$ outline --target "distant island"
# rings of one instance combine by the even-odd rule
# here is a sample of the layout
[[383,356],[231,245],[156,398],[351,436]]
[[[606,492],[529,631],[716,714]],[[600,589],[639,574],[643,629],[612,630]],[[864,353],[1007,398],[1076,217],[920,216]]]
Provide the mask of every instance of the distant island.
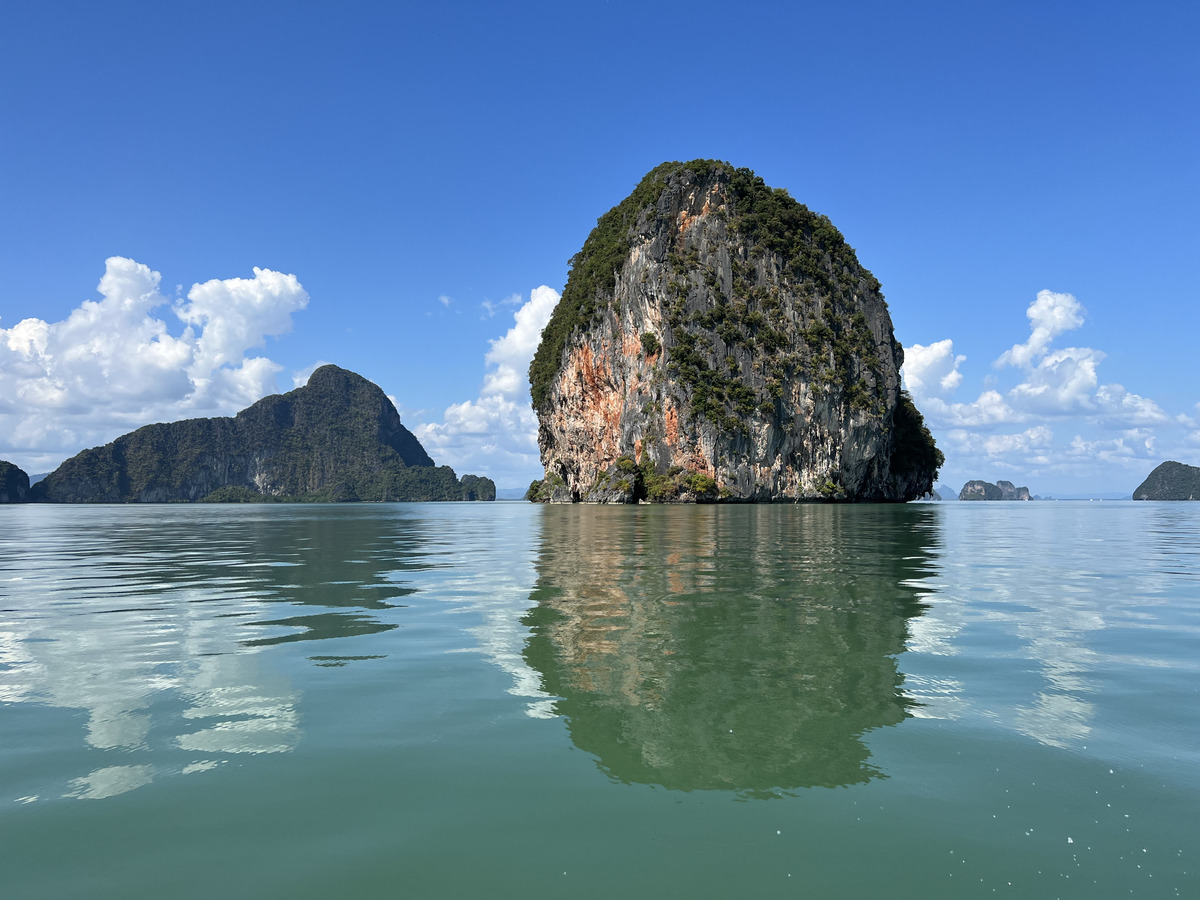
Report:
[[993,484],[982,480],[971,480],[966,483],[958,496],[959,501],[1028,501],[1032,499],[1028,487],[1018,487],[1009,481],[1001,480]]
[[828,218],[814,212],[743,167],[704,159],[662,164],[647,174],[628,197],[602,216],[572,261],[568,280],[528,371],[545,477],[531,485],[528,499],[547,502],[734,502],[815,500],[909,501],[928,495],[943,458],[910,396],[901,389],[899,370],[904,358],[879,283]]
[[1200,500],[1200,467],[1191,466],[1175,461],[1166,461],[1154,469],[1140,486],[1134,491],[1132,500],[1156,500],[1161,501]]
[[80,452],[30,488],[24,472],[9,463],[0,463],[0,489],[6,502],[94,503],[167,502],[398,501],[495,500],[496,489],[492,479],[465,474],[460,480],[449,466],[436,466],[414,435],[404,427],[393,404],[379,387],[353,372],[329,364],[314,371],[306,385],[285,394],[268,396],[232,417],[197,419],[145,426],[106,445]]
[[0,503],[22,503],[28,500],[30,487],[28,475],[21,469],[8,461],[0,460]]

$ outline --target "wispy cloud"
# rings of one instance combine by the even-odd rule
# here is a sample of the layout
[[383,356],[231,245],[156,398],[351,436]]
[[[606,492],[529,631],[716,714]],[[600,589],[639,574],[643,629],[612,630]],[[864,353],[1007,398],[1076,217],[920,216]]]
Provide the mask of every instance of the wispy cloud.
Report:
[[522,305],[522,299],[520,294],[514,294],[497,302],[489,300],[483,300],[480,305],[483,312],[481,318],[486,319],[492,318],[500,312],[508,308],[519,307]]

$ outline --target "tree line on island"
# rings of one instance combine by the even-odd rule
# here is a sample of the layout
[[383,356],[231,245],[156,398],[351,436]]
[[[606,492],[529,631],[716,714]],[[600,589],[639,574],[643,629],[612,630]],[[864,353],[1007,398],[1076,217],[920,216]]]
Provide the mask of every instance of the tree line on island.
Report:
[[0,502],[99,503],[163,502],[289,502],[495,500],[496,490],[492,479],[469,474],[459,478],[450,466],[436,466],[414,435],[402,424],[394,405],[379,387],[353,372],[329,364],[314,371],[306,385],[282,395],[269,395],[232,417],[205,418],[145,426],[103,446],[82,451],[31,487],[27,474],[9,463],[0,463]]

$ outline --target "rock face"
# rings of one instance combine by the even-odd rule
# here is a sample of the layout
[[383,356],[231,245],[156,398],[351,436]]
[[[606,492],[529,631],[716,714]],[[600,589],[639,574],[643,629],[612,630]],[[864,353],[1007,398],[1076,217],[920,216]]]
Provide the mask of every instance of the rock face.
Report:
[[1167,461],[1155,468],[1141,485],[1133,493],[1133,500],[1200,500],[1200,467],[1191,466],[1174,461]]
[[28,501],[30,488],[28,475],[17,466],[9,462],[0,460],[0,503],[20,503]]
[[546,478],[531,487],[531,500],[612,502],[694,500],[912,500],[929,493],[942,458],[912,401],[900,389],[901,352],[880,287],[831,223],[750,173],[712,160],[662,164],[645,177],[630,197],[601,218],[572,264],[571,275],[530,368],[531,393],[539,421],[539,442]]
[[958,500],[1030,501],[1031,497],[1028,487],[1017,487],[1012,482],[1001,480],[994,484],[979,480],[973,480],[966,483],[958,496]]
[[81,452],[33,487],[33,499],[49,502],[168,502],[206,500],[217,502],[258,501],[273,499],[335,500],[494,500],[496,488],[490,479],[467,476],[460,482],[449,466],[436,467],[413,434],[404,427],[394,406],[380,388],[355,373],[330,365],[317,369],[303,388],[262,399],[231,418],[198,419],[145,426],[104,446]]

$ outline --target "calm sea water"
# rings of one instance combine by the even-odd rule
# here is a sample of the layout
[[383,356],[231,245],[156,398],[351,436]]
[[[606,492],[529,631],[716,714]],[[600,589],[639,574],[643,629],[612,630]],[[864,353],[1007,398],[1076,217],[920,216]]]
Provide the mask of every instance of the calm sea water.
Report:
[[1199,897],[1200,889],[1200,504],[1100,503],[554,508],[517,503],[320,506],[0,507],[0,892],[13,898],[409,897]]

